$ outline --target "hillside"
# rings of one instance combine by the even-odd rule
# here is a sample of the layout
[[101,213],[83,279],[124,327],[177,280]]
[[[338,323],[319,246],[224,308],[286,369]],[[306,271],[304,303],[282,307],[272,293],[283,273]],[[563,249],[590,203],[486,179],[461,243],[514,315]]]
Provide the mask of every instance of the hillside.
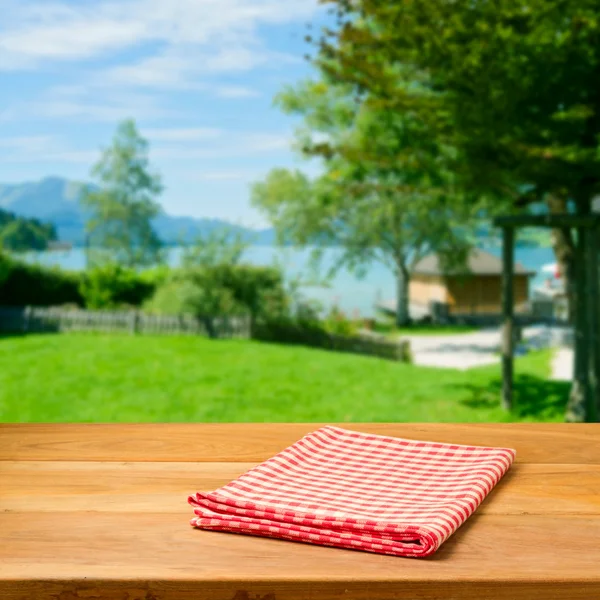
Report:
[[[70,242],[75,245],[84,245],[84,233],[85,215],[80,206],[78,201],[87,184],[58,177],[48,177],[38,181],[19,184],[0,184],[0,207],[23,217],[34,218],[54,224],[59,240]],[[191,241],[199,235],[218,229],[229,227],[261,245],[271,245],[275,238],[273,230],[268,229],[257,232],[216,219],[201,219],[163,214],[155,219],[155,227],[161,239],[167,244],[177,244],[182,240]]]

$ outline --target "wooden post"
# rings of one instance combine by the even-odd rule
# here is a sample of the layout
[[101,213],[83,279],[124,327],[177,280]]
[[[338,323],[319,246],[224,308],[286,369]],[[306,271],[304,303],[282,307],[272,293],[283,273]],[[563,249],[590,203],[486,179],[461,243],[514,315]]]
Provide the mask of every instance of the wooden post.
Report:
[[514,263],[514,229],[510,227],[503,227],[503,268],[502,291],[503,325],[502,354],[502,406],[507,410],[512,409],[513,375],[514,309],[513,279]]
[[586,420],[590,422],[598,422],[600,410],[600,306],[598,294],[599,290],[598,254],[597,229],[593,228],[586,231],[587,243],[587,264],[588,270],[587,277],[588,281],[587,300],[587,323],[589,332],[588,369],[588,400]]
[[32,315],[33,308],[30,306],[26,306],[24,312],[23,327],[23,331],[24,333],[28,333],[30,331],[32,318],[31,319]]
[[589,355],[591,335],[588,326],[588,309],[589,305],[588,298],[588,275],[589,271],[587,261],[589,235],[585,227],[578,227],[577,231],[578,237],[575,249],[575,266],[576,270],[575,293],[574,352],[574,363],[573,384],[571,388],[565,419],[569,422],[583,422],[588,420],[591,401],[590,394],[589,368],[590,364]]
[[139,325],[140,317],[139,313],[136,309],[135,311],[133,311],[130,317],[130,332],[133,336],[134,335],[139,332]]

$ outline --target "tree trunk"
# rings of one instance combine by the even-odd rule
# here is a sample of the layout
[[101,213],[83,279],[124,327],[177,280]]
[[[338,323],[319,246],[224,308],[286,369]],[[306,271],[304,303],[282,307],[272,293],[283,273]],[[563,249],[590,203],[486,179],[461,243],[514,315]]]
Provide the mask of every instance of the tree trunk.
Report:
[[576,291],[575,295],[576,303],[574,310],[574,372],[573,381],[566,412],[566,422],[582,422],[586,420],[588,393],[588,355],[587,306],[587,300],[585,292],[587,278],[586,267],[586,242],[585,235],[582,236],[580,230],[575,250],[576,272]]
[[[592,421],[596,419],[598,370],[596,336],[598,336],[598,292],[597,247],[595,237],[597,233],[594,229],[580,227],[578,231],[577,243],[575,247],[576,293],[574,336],[575,355],[574,362],[574,380],[567,408],[566,420],[570,422]],[[591,215],[591,199],[583,198],[577,204],[578,215]]]
[[399,266],[396,271],[397,296],[396,307],[396,323],[397,327],[404,327],[410,323],[409,304],[409,285],[410,277],[407,269],[401,266]]
[[[551,232],[551,242],[556,259],[559,266],[561,275],[565,284],[568,306],[568,320],[571,324],[575,324],[575,313],[577,304],[575,284],[576,279],[575,266],[575,245],[571,230],[565,229],[553,229]],[[548,195],[546,201],[550,213],[555,214],[565,214],[567,211],[567,200],[562,197]]]

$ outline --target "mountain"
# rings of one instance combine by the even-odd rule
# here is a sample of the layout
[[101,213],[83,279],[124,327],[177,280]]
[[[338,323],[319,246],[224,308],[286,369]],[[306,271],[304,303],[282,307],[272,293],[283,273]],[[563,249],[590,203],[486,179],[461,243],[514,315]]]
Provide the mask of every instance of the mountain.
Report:
[[[89,184],[72,181],[58,177],[48,177],[39,181],[19,184],[0,184],[0,207],[21,216],[32,218],[51,223],[55,226],[59,240],[69,242],[75,245],[84,245],[85,214],[79,203],[80,196]],[[215,230],[228,228],[240,233],[243,237],[260,245],[273,245],[276,236],[272,229],[256,231],[232,224],[224,220],[174,216],[163,213],[156,218],[154,224],[161,239],[167,244],[178,244],[181,240],[192,241],[199,235],[205,235]]]

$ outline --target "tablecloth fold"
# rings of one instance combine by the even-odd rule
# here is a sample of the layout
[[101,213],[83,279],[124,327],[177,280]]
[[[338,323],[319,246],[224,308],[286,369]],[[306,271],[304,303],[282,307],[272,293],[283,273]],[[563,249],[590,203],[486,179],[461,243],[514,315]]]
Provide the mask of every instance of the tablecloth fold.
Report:
[[435,552],[470,516],[508,470],[516,455],[515,449],[469,446],[404,439],[352,431],[332,426],[318,429],[226,485],[212,492],[200,492],[188,497],[195,514],[191,526],[203,529],[263,536],[406,557],[425,557]]

